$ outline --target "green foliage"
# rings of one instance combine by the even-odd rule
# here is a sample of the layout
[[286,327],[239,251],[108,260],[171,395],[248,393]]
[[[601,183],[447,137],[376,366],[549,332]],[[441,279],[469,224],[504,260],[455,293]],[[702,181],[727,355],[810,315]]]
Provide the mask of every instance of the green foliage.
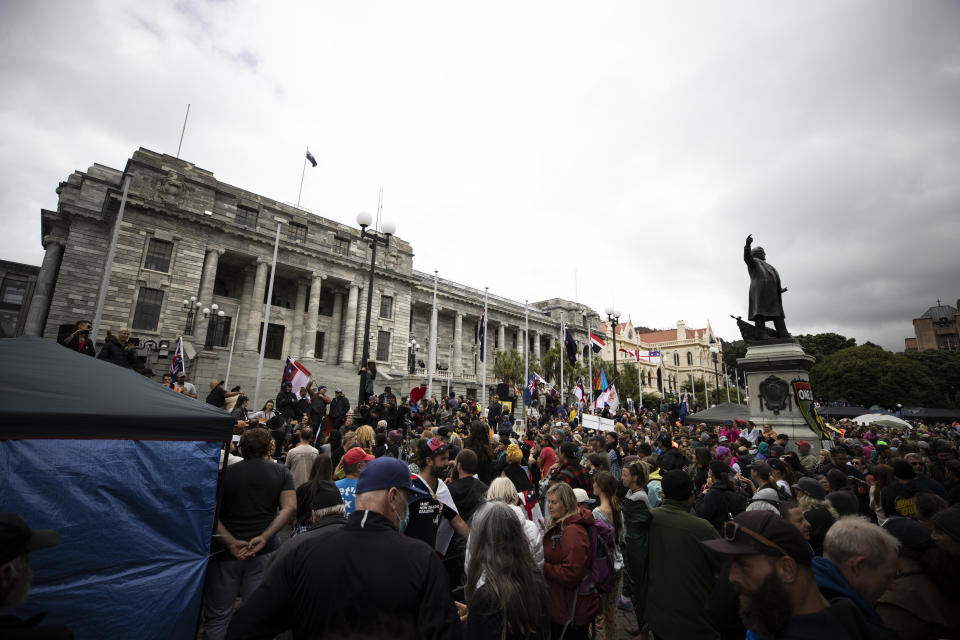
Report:
[[907,406],[940,406],[945,403],[940,399],[937,385],[933,377],[921,361],[906,355],[889,352],[875,345],[867,344],[860,346],[848,347],[826,356],[813,367],[810,374],[811,384],[816,397],[827,401],[841,398],[866,407],[876,404],[885,408],[895,408],[898,403]]
[[525,372],[523,356],[515,349],[511,349],[504,351],[496,351],[495,355],[494,370],[494,374],[498,380],[505,382],[512,379],[516,383],[522,386]]
[[850,338],[834,333],[820,333],[818,334],[807,334],[795,336],[807,354],[815,357],[819,363],[826,357],[844,349],[856,346],[856,339]]
[[955,407],[960,406],[960,352],[931,351],[905,353],[904,356],[922,365],[933,380],[936,399],[936,406],[945,407]]
[[741,340],[731,342],[727,342],[721,339],[723,358],[723,362],[726,368],[728,375],[733,379],[735,374],[734,371],[738,369],[737,360],[746,356],[747,345],[745,341]]

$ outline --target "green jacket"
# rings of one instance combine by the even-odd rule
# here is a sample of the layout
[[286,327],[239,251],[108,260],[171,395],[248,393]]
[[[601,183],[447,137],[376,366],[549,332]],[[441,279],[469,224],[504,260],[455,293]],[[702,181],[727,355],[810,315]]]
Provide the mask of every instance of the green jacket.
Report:
[[718,534],[710,523],[689,513],[689,507],[679,501],[666,499],[661,507],[653,509],[649,533],[648,588],[646,602],[646,620],[658,638],[684,640],[691,638],[711,640],[720,636],[708,622],[704,612],[704,606],[713,589],[716,574],[721,568],[722,558],[703,547],[698,541],[718,538]]
[[652,516],[648,504],[645,500],[632,500],[624,498],[621,507],[626,533],[624,553],[625,568],[633,584],[633,600],[640,619],[644,619],[644,607],[647,589],[648,532]]

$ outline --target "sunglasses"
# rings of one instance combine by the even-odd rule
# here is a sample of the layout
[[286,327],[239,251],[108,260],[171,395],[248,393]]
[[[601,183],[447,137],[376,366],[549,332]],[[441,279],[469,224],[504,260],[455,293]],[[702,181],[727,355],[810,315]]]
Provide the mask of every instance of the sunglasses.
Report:
[[731,542],[735,541],[738,535],[742,532],[770,549],[777,551],[781,555],[788,557],[791,556],[783,548],[765,537],[747,528],[740,526],[736,521],[726,521],[723,526],[722,534],[725,539]]

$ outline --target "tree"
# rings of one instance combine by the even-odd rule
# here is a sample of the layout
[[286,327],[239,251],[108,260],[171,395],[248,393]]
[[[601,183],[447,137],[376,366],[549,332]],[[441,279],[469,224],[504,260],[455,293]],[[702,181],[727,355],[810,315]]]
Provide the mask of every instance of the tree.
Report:
[[935,387],[936,393],[935,406],[950,408],[960,406],[960,352],[933,351],[914,352],[903,354],[908,358],[922,365],[930,376]]
[[497,379],[501,381],[513,380],[514,382],[521,383],[524,381],[524,360],[522,355],[515,349],[503,351],[497,350],[495,354],[494,370],[494,374]]
[[816,397],[828,401],[843,398],[866,407],[877,405],[887,408],[896,408],[897,404],[912,406],[930,406],[937,403],[938,395],[937,385],[921,362],[905,355],[892,353],[872,344],[867,344],[860,346],[848,347],[826,356],[812,368],[809,378]]
[[815,357],[818,363],[826,357],[844,349],[856,346],[856,339],[847,337],[834,333],[820,333],[818,334],[807,334],[795,336],[801,346],[807,354]]
[[721,343],[723,356],[723,363],[731,380],[735,378],[735,372],[739,369],[737,361],[746,355],[747,347],[747,343],[742,340],[731,342],[727,342],[721,339]]
[[[629,362],[620,367],[617,391],[621,403],[625,403],[628,398],[632,398],[635,404],[639,401],[639,386],[637,364]],[[661,396],[657,393],[652,392],[644,385],[643,402],[645,407],[653,409],[658,408],[661,401]]]

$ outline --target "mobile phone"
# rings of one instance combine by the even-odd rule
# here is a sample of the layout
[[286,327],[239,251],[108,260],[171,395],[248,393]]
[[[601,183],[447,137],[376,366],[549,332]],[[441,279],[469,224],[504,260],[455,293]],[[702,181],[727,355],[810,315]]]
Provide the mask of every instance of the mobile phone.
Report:
[[140,342],[138,337],[130,337],[128,340],[130,344],[134,345],[135,346],[139,346]]

